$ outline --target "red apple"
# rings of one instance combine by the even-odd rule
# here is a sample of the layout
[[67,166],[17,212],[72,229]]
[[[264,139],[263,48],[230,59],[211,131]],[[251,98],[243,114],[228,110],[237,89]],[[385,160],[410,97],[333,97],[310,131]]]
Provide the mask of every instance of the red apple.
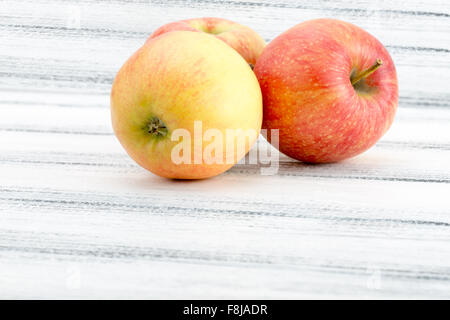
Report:
[[167,24],[159,28],[153,32],[148,41],[164,33],[172,31],[187,31],[202,32],[213,35],[225,42],[239,53],[253,67],[257,59],[265,47],[265,41],[252,29],[232,21],[220,18],[205,17],[178,21]]
[[254,71],[262,88],[264,108],[263,129],[279,129],[279,150],[290,157],[306,162],[315,163],[334,162],[358,155],[375,144],[391,126],[398,104],[398,82],[394,64],[387,50],[375,37],[353,24],[333,19],[317,19],[298,24],[277,37],[267,46],[257,61]]

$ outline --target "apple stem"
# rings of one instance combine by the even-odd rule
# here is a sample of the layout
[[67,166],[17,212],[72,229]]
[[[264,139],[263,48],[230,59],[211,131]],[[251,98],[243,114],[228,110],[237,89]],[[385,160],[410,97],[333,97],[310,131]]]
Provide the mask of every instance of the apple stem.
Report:
[[381,59],[377,59],[375,63],[370,67],[368,69],[364,70],[355,76],[351,78],[351,84],[354,85],[362,79],[365,78],[377,70],[383,63]]

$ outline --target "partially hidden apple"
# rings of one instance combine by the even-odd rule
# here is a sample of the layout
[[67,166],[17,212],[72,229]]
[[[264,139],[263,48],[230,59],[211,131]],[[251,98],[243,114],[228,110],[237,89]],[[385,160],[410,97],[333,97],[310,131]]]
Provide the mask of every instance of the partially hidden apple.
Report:
[[284,32],[268,44],[256,63],[254,71],[259,81],[263,95],[264,110],[263,129],[279,129],[279,151],[291,157],[305,162],[316,163],[334,162],[358,155],[372,146],[379,140],[392,124],[398,103],[398,83],[394,64],[387,50],[375,37],[353,24],[333,19],[317,19],[301,23]]
[[[257,79],[245,60],[234,50],[222,41],[207,34],[184,31],[175,31],[164,34],[149,41],[128,59],[116,75],[111,92],[111,113],[113,129],[118,139],[127,152],[139,165],[160,176],[181,179],[199,179],[217,175],[225,171],[242,158],[256,140],[260,132],[262,120],[262,96]],[[254,132],[253,136],[247,135],[243,153],[228,154],[224,147],[229,145],[233,148],[248,131]],[[179,148],[180,143],[188,143],[188,148]],[[227,136],[228,130],[238,134]],[[223,151],[223,161],[217,160]],[[174,162],[174,154],[178,160]],[[215,148],[210,147],[214,143]]]
[[170,23],[160,27],[152,33],[149,39],[150,40],[162,34],[172,31],[180,30],[206,33],[212,35],[225,42],[239,53],[250,65],[254,66],[257,59],[265,47],[265,42],[258,33],[248,27],[226,19],[220,18],[207,17],[203,18],[197,18],[178,21]]

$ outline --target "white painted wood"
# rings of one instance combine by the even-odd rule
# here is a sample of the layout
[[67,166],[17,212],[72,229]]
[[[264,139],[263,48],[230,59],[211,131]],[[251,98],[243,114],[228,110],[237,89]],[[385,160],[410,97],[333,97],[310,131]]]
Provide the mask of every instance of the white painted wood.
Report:
[[[255,1],[48,1],[7,1],[0,2],[0,298],[409,298],[450,298],[450,37],[450,8],[447,1]],[[306,19],[321,17],[336,17],[358,24],[379,38],[390,50],[398,67],[400,86],[400,107],[393,127],[374,148],[360,156],[337,164],[316,166],[302,164],[282,156],[278,175],[262,176],[258,165],[237,165],[223,175],[208,180],[191,182],[165,180],[142,170],[126,155],[112,133],[109,117],[109,91],[115,72],[130,54],[139,47],[156,27],[169,21],[198,16],[221,16],[249,25],[262,34],[268,41],[287,28]]]

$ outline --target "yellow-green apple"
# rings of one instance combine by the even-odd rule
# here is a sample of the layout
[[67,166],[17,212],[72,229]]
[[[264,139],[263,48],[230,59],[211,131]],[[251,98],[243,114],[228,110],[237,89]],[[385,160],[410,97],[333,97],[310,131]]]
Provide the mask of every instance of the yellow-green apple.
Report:
[[183,20],[170,23],[162,26],[152,33],[149,40],[167,32],[179,30],[201,32],[213,35],[220,39],[236,50],[253,67],[264,48],[265,42],[258,33],[248,27],[226,19],[209,17],[204,18],[199,18]]
[[[222,41],[209,35],[185,31],[175,31],[164,34],[149,41],[128,59],[116,75],[111,92],[111,112],[113,128],[118,139],[127,152],[138,164],[152,172],[163,177],[183,179],[199,179],[217,175],[225,171],[242,158],[256,140],[260,130],[262,121],[262,96],[257,79],[245,60],[234,50]],[[242,143],[243,136],[245,140],[243,152],[239,152],[237,143]],[[234,130],[235,135],[227,135]],[[229,152],[232,148],[235,153]],[[253,136],[247,134],[251,131]]]
[[394,64],[387,50],[375,37],[353,24],[333,19],[317,19],[301,23],[284,32],[272,41],[264,50],[257,62],[254,71],[259,81],[263,95],[264,110],[263,128],[272,129],[279,129],[279,150],[290,157],[306,162],[315,163],[334,162],[358,155],[374,145],[388,129],[393,121],[398,103],[398,83]]

